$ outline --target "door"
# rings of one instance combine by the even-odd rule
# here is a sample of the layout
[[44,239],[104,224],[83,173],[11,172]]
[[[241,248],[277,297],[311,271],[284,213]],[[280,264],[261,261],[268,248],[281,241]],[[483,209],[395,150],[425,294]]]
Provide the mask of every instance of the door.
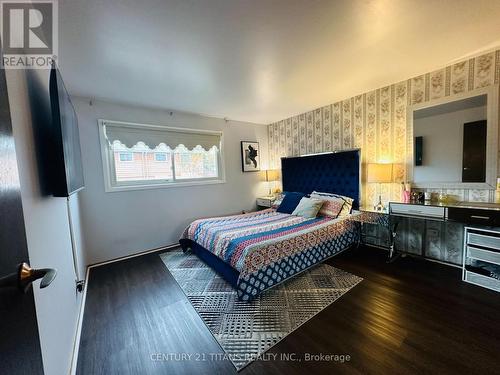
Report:
[[463,163],[462,182],[485,182],[486,178],[486,150],[487,128],[487,120],[483,120],[464,124],[463,143]]
[[[19,275],[19,265],[23,262],[28,262],[28,254],[22,207],[15,149],[11,123],[4,69],[0,68],[0,373],[16,375],[25,374],[43,374],[42,360],[35,309],[33,291],[30,285],[33,278],[46,275],[48,270],[40,270],[36,272],[25,267],[23,271],[23,275]],[[27,288],[25,293],[19,286]]]

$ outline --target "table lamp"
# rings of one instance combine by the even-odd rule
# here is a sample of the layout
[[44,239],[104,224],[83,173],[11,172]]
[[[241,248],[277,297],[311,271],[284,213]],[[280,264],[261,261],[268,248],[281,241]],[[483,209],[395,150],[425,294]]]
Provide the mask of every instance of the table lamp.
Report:
[[393,163],[369,163],[367,167],[367,183],[378,183],[379,202],[373,207],[377,211],[383,211],[385,208],[381,200],[380,184],[393,182]]
[[279,178],[279,171],[277,170],[266,170],[265,173],[265,179],[268,184],[269,190],[269,196],[272,196],[272,192],[271,183],[278,180]]

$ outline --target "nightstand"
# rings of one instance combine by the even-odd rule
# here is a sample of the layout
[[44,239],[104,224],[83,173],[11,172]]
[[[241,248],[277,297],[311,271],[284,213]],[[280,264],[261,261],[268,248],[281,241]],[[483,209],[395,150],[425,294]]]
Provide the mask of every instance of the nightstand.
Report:
[[388,210],[382,211],[375,210],[373,207],[361,207],[357,212],[353,212],[353,215],[348,218],[350,220],[358,223],[359,232],[358,241],[358,246],[363,243],[363,224],[372,224],[379,225],[388,231],[389,239],[389,253],[388,262],[391,262],[398,258],[400,254],[395,251],[395,240],[397,232],[398,221],[389,214]]
[[276,198],[273,196],[264,196],[262,197],[258,197],[256,200],[257,209],[260,210],[264,209],[271,208]]

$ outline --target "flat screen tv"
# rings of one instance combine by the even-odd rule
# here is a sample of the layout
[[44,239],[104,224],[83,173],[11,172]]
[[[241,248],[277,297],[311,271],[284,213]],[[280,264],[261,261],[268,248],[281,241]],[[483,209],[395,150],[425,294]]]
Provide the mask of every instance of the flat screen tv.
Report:
[[52,154],[50,172],[51,170],[51,186],[52,194],[57,197],[67,197],[75,193],[84,188],[84,182],[77,116],[71,101],[69,94],[66,89],[59,70],[54,64],[50,73],[49,84],[50,100],[52,116],[51,148],[50,153]]

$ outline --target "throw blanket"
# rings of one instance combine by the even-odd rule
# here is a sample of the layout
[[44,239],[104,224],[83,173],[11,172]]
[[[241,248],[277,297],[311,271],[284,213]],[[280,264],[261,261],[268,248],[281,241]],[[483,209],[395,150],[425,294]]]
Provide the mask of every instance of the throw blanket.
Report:
[[344,219],[321,218],[307,219],[277,212],[273,209],[239,215],[200,219],[193,222],[185,230],[182,237],[197,243],[240,272],[237,286],[239,299],[251,300],[263,291],[347,248],[356,241],[358,234],[352,221]]

